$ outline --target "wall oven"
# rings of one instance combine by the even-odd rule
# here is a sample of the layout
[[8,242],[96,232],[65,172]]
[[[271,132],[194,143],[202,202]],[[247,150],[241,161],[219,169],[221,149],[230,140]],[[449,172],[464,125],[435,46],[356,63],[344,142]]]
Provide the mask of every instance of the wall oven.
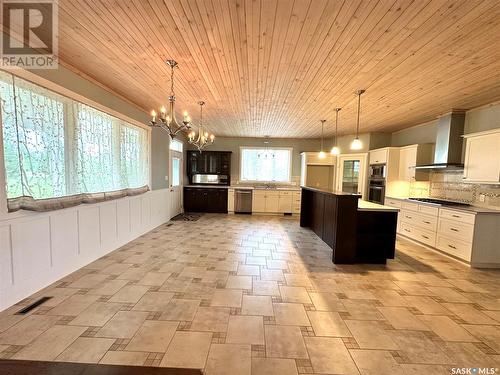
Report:
[[369,184],[369,192],[368,199],[371,203],[372,202],[380,204],[384,204],[385,194],[385,179],[370,179]]
[[371,164],[370,167],[370,174],[369,178],[372,179],[376,179],[378,180],[387,178],[386,177],[386,164]]

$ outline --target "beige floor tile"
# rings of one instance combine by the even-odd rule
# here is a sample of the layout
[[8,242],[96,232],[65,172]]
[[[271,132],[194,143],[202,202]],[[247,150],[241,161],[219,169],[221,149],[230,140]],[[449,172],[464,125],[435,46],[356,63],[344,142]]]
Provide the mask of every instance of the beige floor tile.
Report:
[[77,280],[68,285],[68,287],[73,288],[83,288],[90,289],[95,287],[98,285],[102,284],[104,280],[108,277],[108,275],[102,274],[88,274],[81,277]]
[[346,310],[349,315],[349,319],[358,320],[379,320],[381,321],[386,319],[382,313],[375,307],[371,301],[367,300],[357,300],[341,299],[342,302]]
[[56,315],[75,316],[80,314],[92,304],[98,300],[99,296],[95,295],[78,295],[80,294],[69,297],[60,304],[51,309],[47,314],[50,315]]
[[309,293],[309,297],[314,305],[316,310],[325,311],[337,311],[335,312],[343,311],[347,311],[344,305],[340,299],[336,295],[332,293]]
[[396,331],[391,331],[391,337],[396,343],[399,351],[403,352],[409,363],[430,364],[442,365],[453,364],[453,359],[448,356],[442,349],[440,344],[434,342],[425,335],[425,332],[419,331]]
[[108,351],[104,356],[99,363],[102,364],[119,365],[142,366],[148,357],[149,353],[141,352],[119,351]]
[[199,307],[191,325],[191,330],[196,331],[227,332],[227,326],[229,319],[230,312],[230,308],[222,307]]
[[169,303],[164,311],[161,315],[160,319],[163,320],[186,321],[192,321],[200,304],[200,300],[176,299],[172,299]]
[[266,258],[262,256],[247,256],[246,259],[245,264],[248,265],[259,265],[266,266]]
[[285,281],[284,276],[282,270],[266,269],[262,269],[261,272],[260,276],[262,281]]
[[129,303],[137,303],[142,297],[150,288],[146,286],[136,285],[127,285],[121,289],[109,300],[110,302]]
[[250,315],[273,316],[274,314],[271,296],[261,296],[247,295],[243,295],[242,303],[242,307],[241,314],[244,315]]
[[125,350],[132,351],[159,352],[165,352],[176,331],[179,322],[163,321],[145,321],[130,341]]
[[361,348],[366,349],[397,350],[400,348],[392,338],[389,331],[384,330],[384,329],[380,322],[376,321],[345,320],[345,322],[355,339]]
[[458,367],[469,367],[473,363],[478,363],[487,368],[496,368],[500,362],[500,355],[487,355],[478,347],[474,343],[454,342],[446,342],[442,348],[448,356],[453,359],[453,363]]
[[174,295],[174,293],[168,292],[146,292],[138,302],[133,308],[134,311],[142,311],[159,312],[166,311],[172,298]]
[[135,333],[143,323],[146,318],[147,318],[148,314],[147,312],[131,311],[118,311],[97,333],[96,337],[121,338],[132,338]]
[[462,293],[460,293],[450,288],[446,287],[427,287],[429,290],[439,297],[444,300],[444,302],[466,303],[470,303],[471,301]]
[[0,344],[15,345],[26,345],[28,344],[45,331],[54,325],[61,317],[55,316],[32,315],[27,317],[2,333],[0,336]]
[[250,345],[234,344],[212,344],[209,353],[205,370],[206,375],[251,375],[251,349]]
[[432,331],[446,341],[455,341],[466,342],[479,341],[471,335],[462,327],[447,316],[425,316],[425,315],[418,318],[433,330]]
[[266,358],[252,358],[252,375],[298,375],[297,369],[294,359]]
[[276,324],[285,325],[307,326],[311,325],[305,310],[302,304],[292,303],[274,303],[273,306],[275,317]]
[[372,300],[376,299],[375,295],[371,292],[366,290],[352,289],[346,289],[345,288],[344,293],[348,299],[357,300]]
[[90,290],[87,294],[92,295],[92,294],[97,295],[104,295],[109,296],[113,295],[118,292],[121,288],[125,286],[128,282],[127,280],[122,280],[116,279],[114,280],[110,280],[103,283]]
[[229,289],[252,289],[252,276],[229,276],[226,284],[226,288]]
[[395,360],[389,351],[369,350],[361,350],[351,349],[349,351],[357,367],[362,375],[377,375],[386,374],[403,375],[405,374],[403,369]]
[[404,296],[405,300],[408,302],[409,306],[414,307],[424,314],[429,315],[449,315],[451,312],[448,310],[441,304],[437,302],[430,297],[424,296]]
[[330,374],[359,374],[357,368],[343,342],[341,338],[311,337],[306,337],[305,340],[306,345],[314,371],[317,373]]
[[313,311],[308,311],[307,314],[314,330],[316,336],[348,337],[352,336],[349,330],[345,324],[343,320],[337,312]]
[[284,276],[285,276],[286,284],[289,286],[310,287],[312,287],[311,281],[310,281],[309,277],[305,274],[286,273]]
[[260,316],[238,316],[234,315],[230,316],[228,326],[226,338],[226,343],[243,344],[264,345],[264,331],[263,318]]
[[310,304],[312,303],[310,299],[307,291],[304,287],[300,287],[282,286],[280,284],[279,288],[283,301],[287,302],[300,303]]
[[154,286],[160,286],[168,279],[171,274],[170,273],[148,272],[142,279],[138,281],[137,285]]
[[122,305],[115,303],[96,302],[91,305],[68,324],[72,325],[87,326],[102,326],[117,313],[120,309]]
[[56,361],[84,363],[98,363],[104,355],[114,343],[116,339],[105,338],[79,337],[60,354],[56,359]]
[[405,307],[409,306],[407,300],[402,296],[395,290],[375,290],[371,292],[379,302],[380,301],[384,306],[389,307]]
[[498,326],[484,325],[462,325],[463,329],[464,328],[475,337],[481,340],[498,353],[500,353],[500,329]]
[[397,329],[418,330],[430,330],[429,327],[420,320],[407,309],[403,307],[378,307],[379,311],[383,314],[392,326]]
[[87,327],[68,326],[62,325],[57,325],[50,328],[43,333],[30,344],[14,355],[13,359],[38,360],[52,361],[59,355],[85,331]]
[[494,311],[482,310],[481,312],[496,321],[496,324],[500,324],[500,311]]
[[495,320],[484,314],[480,311],[474,308],[471,304],[442,303],[444,307],[469,324],[480,324],[493,325],[498,324]]
[[194,368],[204,368],[207,358],[212,338],[212,333],[206,332],[189,332],[177,331],[172,340],[165,355],[162,360],[160,366],[167,367]]
[[276,281],[263,281],[255,280],[257,281],[253,281],[253,294],[256,295],[279,296],[280,292]]
[[434,365],[412,364],[401,364],[401,367],[403,370],[404,375],[419,375],[423,374],[442,375],[450,375],[450,366],[442,365]]
[[272,260],[268,259],[267,262],[267,268],[269,269],[286,270],[288,269],[288,265],[287,261],[283,260]]
[[300,328],[295,326],[265,325],[265,333],[266,355],[268,357],[289,358],[304,359],[308,359],[308,355]]
[[257,265],[239,265],[238,268],[237,275],[242,276],[260,276],[260,267]]
[[242,290],[222,289],[215,290],[215,291],[211,301],[211,306],[226,307],[241,307],[242,299]]

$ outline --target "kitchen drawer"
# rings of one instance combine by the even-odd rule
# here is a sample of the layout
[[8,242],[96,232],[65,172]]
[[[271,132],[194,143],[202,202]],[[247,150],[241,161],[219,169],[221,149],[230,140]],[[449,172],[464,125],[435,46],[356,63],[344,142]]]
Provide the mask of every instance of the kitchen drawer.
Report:
[[385,198],[385,200],[384,204],[389,206],[397,208],[401,208],[402,206],[402,201],[393,199],[391,198]]
[[405,222],[401,222],[400,227],[400,233],[408,237],[418,241],[432,247],[435,247],[436,237],[436,233],[434,232],[419,228]]
[[279,191],[279,195],[282,196],[291,196],[293,195],[291,191]]
[[300,213],[300,207],[301,209],[300,205],[293,205],[292,208],[292,213]]
[[416,203],[411,202],[403,201],[401,207],[402,209],[411,210],[409,211],[414,211],[418,212],[419,210],[418,204]]
[[424,214],[435,216],[437,219],[437,217],[439,213],[439,208],[430,206],[429,205],[419,204],[418,206],[419,212],[420,212]]
[[473,224],[474,224],[475,220],[475,215],[470,213],[468,213],[452,210],[442,208],[441,207],[439,215],[441,219],[442,218],[459,221],[464,223]]
[[277,191],[266,191],[265,194],[266,197],[279,197],[279,196],[281,193]]
[[458,239],[463,241],[472,243],[473,237],[474,226],[473,225],[454,220],[450,220],[442,218],[439,218],[438,233],[454,239]]
[[265,197],[266,195],[266,191],[262,190],[253,190],[253,196]]
[[438,220],[437,217],[432,216],[414,212],[406,210],[402,210],[400,216],[401,214],[401,221],[411,225],[417,226],[417,227],[434,232],[436,232]]
[[467,261],[471,260],[472,245],[470,243],[451,238],[438,234],[437,239],[436,247],[440,250]]

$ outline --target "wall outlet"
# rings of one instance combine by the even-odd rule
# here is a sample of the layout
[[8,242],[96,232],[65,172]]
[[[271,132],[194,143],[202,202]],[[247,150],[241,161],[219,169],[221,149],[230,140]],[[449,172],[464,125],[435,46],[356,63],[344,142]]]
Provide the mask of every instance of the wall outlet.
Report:
[[165,181],[169,182],[167,181],[169,180],[168,176],[165,176]]
[[479,201],[481,202],[485,202],[485,198],[486,198],[485,194],[480,194],[479,197]]

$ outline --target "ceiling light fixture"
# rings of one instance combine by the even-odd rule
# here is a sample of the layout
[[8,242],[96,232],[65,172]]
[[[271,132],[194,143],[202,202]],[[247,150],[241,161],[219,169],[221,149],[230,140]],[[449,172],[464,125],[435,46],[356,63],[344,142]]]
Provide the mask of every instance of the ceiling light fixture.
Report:
[[321,122],[321,146],[320,151],[318,155],[319,158],[322,159],[326,157],[326,155],[324,151],[323,150],[323,140],[324,126],[324,122],[325,124],[326,120],[320,120]]
[[338,146],[337,147],[338,129],[338,122],[339,110],[340,112],[341,108],[335,108],[336,115],[335,124],[335,132],[334,145],[331,150],[330,153],[333,155],[338,155],[340,154],[340,150]]
[[197,105],[200,105],[200,122],[199,131],[197,137],[195,131],[191,131],[188,135],[188,139],[189,143],[194,145],[201,152],[203,148],[213,143],[214,143],[215,136],[212,134],[210,134],[203,129],[203,107],[206,103],[203,101],[199,101]]
[[156,110],[152,110],[151,114],[152,118],[149,125],[153,127],[158,127],[168,132],[172,140],[181,131],[190,129],[190,118],[187,112],[184,111],[182,125],[177,122],[175,114],[175,103],[176,97],[174,91],[174,69],[179,66],[175,60],[167,60],[166,63],[171,69],[171,90],[169,98],[169,103],[168,114],[165,106],[161,106],[158,117]]
[[358,102],[357,119],[356,132],[356,136],[354,140],[352,141],[351,146],[350,145],[351,150],[359,150],[363,147],[362,143],[359,138],[359,129],[360,109],[360,99],[361,95],[367,90],[362,89],[358,89],[355,93],[358,97]]

